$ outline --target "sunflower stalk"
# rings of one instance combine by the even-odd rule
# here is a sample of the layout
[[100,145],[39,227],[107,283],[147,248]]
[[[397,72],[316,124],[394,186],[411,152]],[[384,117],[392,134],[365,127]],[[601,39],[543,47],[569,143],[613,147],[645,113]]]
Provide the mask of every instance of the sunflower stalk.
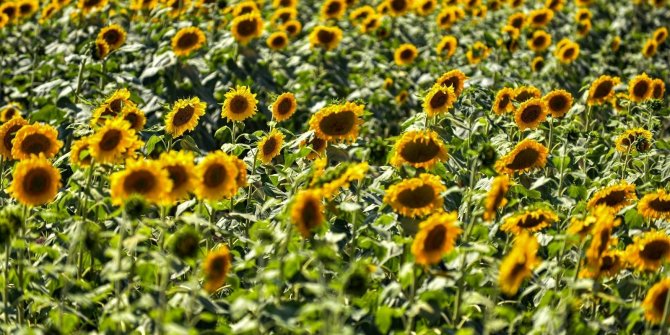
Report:
[[74,100],[75,98],[75,104],[79,102],[81,89],[83,81],[83,75],[84,69],[88,59],[88,57],[84,57],[82,62],[80,65],[78,73],[76,90]]
[[5,324],[9,325],[9,295],[8,297],[9,291],[9,272],[11,249],[11,240],[7,240],[5,246],[5,256],[4,277],[4,289],[3,293],[4,307],[4,314]]
[[663,318],[662,318],[660,327],[661,329],[660,334],[663,335],[667,335],[668,333],[668,327],[667,323],[670,311],[670,294],[669,295],[666,291],[666,294],[663,311]]

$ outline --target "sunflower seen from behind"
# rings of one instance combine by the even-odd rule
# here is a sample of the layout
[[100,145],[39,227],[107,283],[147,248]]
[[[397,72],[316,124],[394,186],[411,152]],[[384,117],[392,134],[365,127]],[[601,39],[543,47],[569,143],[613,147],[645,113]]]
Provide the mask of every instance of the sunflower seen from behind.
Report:
[[448,158],[448,154],[444,143],[437,133],[431,130],[411,130],[402,134],[395,144],[393,150],[393,154],[390,164],[398,168],[406,164],[418,168],[430,169],[439,162],[445,162]]
[[513,150],[512,150],[497,161],[495,165],[497,172],[504,174],[511,174],[529,172],[533,170],[543,168],[546,164],[548,154],[548,150],[543,144],[531,139],[526,139],[516,144]]
[[383,200],[387,204],[396,212],[404,216],[412,218],[417,217],[421,217],[442,210],[443,202],[442,193],[446,192],[446,187],[442,183],[439,177],[431,174],[422,173],[418,177],[406,179],[390,186],[386,191]]
[[463,230],[458,227],[458,216],[456,212],[445,213],[443,212],[437,212],[426,219],[419,224],[419,230],[414,238],[411,248],[411,251],[415,258],[416,263],[426,266],[438,263],[442,258],[446,254],[454,249],[456,240]]
[[58,131],[52,126],[44,124],[23,125],[17,132],[12,142],[12,148],[11,152],[13,159],[20,160],[26,159],[34,155],[43,155],[48,159],[53,158],[58,152],[63,145],[63,143],[57,139],[58,135]]
[[169,177],[167,170],[163,169],[160,162],[141,158],[136,160],[130,160],[126,161],[124,170],[113,173],[110,178],[110,194],[113,204],[119,206],[123,205],[130,197],[137,195],[154,204],[160,204],[165,202],[169,193],[172,189],[173,184]]
[[216,201],[224,199],[230,198],[236,194],[239,187],[238,180],[239,169],[234,160],[231,156],[221,151],[216,151],[208,154],[196,167],[197,185],[195,193],[199,199]]
[[274,128],[271,132],[261,139],[261,140],[258,144],[258,151],[257,155],[264,164],[268,164],[271,163],[272,159],[279,155],[283,145],[284,141],[284,136],[281,132]]
[[58,192],[60,185],[61,176],[59,171],[42,155],[36,156],[34,155],[21,161],[15,166],[11,184],[7,190],[10,195],[20,203],[27,206],[37,206],[46,204],[54,200]]
[[199,118],[205,114],[205,110],[207,106],[206,103],[200,101],[199,97],[195,97],[188,99],[180,99],[175,102],[171,110],[167,115],[165,121],[165,131],[173,137],[176,138],[182,136],[185,132],[194,130],[198,124]]
[[503,294],[507,296],[512,296],[516,295],[523,282],[532,275],[533,271],[542,261],[537,257],[537,252],[539,248],[539,244],[536,237],[527,233],[523,233],[515,238],[513,248],[503,259],[499,268],[498,283],[500,289]]
[[303,238],[308,238],[312,236],[313,232],[317,229],[324,223],[325,219],[323,214],[325,210],[322,201],[323,197],[321,191],[318,189],[308,189],[299,191],[293,200],[290,213],[291,221],[293,225],[297,228]]
[[313,130],[317,137],[329,142],[338,142],[345,141],[352,142],[356,140],[358,136],[360,125],[364,122],[361,118],[364,113],[365,106],[350,102],[341,104],[331,105],[323,108],[316,113],[310,118],[309,123],[310,129]]
[[228,248],[224,245],[221,245],[208,253],[203,263],[203,270],[205,277],[203,284],[203,288],[210,294],[215,292],[224,286],[226,278],[232,267],[232,257]]
[[186,151],[169,151],[161,154],[159,161],[163,169],[167,171],[168,176],[172,183],[172,187],[167,195],[170,202],[187,199],[190,193],[194,191],[197,184],[197,177],[195,172],[194,155],[192,152]]
[[252,93],[248,86],[238,86],[225,94],[225,98],[222,109],[222,116],[230,121],[243,121],[255,114],[257,110],[257,105],[256,94]]

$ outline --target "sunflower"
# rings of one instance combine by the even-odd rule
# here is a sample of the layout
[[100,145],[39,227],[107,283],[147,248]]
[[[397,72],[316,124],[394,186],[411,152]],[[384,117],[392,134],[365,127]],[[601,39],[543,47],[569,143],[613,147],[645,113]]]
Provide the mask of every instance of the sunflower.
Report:
[[616,140],[616,150],[622,153],[635,152],[644,152],[648,151],[651,147],[652,141],[652,133],[646,129],[640,128],[635,128],[628,130],[619,136]]
[[509,0],[509,3],[512,8],[516,8],[522,6],[524,4],[525,0]]
[[490,50],[483,42],[477,41],[470,47],[466,54],[469,64],[474,65],[478,64],[484,58],[488,57]]
[[18,13],[18,7],[16,2],[12,1],[8,1],[1,4],[0,5],[0,13],[4,14],[6,18],[4,25],[16,22],[17,21],[19,16]]
[[415,45],[409,43],[405,43],[396,48],[394,54],[394,60],[397,66],[404,66],[412,64],[418,55],[418,51]]
[[11,184],[7,190],[10,195],[23,205],[32,206],[39,206],[51,202],[57,195],[61,177],[60,173],[43,155],[38,156],[33,156],[27,159],[20,161],[15,167]]
[[[666,311],[666,303],[668,299],[668,293],[670,289],[670,278],[666,278],[653,285],[648,291],[642,304],[642,308],[644,309],[645,318],[650,322],[654,324],[661,324]],[[665,322],[670,322],[670,316],[668,316]]]
[[15,117],[21,117],[21,112],[22,108],[21,105],[15,102],[10,102],[10,103],[0,109],[0,122],[6,122],[10,120]]
[[252,12],[254,13],[245,14],[234,18],[231,24],[231,31],[236,41],[243,45],[246,45],[253,39],[260,37],[263,31],[263,21],[261,17],[257,12]]
[[40,5],[38,1],[36,0],[18,0],[17,3],[18,10],[18,14],[21,19],[26,19],[32,17],[39,9]]
[[540,56],[536,56],[531,62],[531,68],[533,72],[539,72],[544,68],[545,62],[544,58]]
[[456,100],[456,95],[454,94],[454,90],[452,86],[448,86],[448,87],[436,84],[430,89],[424,98],[423,108],[427,115],[431,117],[440,114],[446,114],[453,106]]
[[503,5],[502,1],[500,0],[491,0],[487,1],[487,8],[491,10],[492,11],[497,11],[501,9]]
[[17,132],[24,126],[28,125],[28,121],[27,121],[21,117],[15,117],[6,122],[0,126],[0,154],[3,158],[8,159],[12,159],[13,141],[16,136]]
[[260,12],[259,8],[255,1],[251,0],[246,0],[248,1],[243,1],[237,4],[233,7],[232,13],[234,17],[238,17],[247,14],[256,13]]
[[592,22],[589,20],[582,20],[584,21],[579,21],[577,24],[577,34],[578,36],[583,37],[587,35],[590,31],[592,27]]
[[626,257],[631,266],[640,271],[657,271],[664,263],[670,259],[670,236],[663,232],[657,231],[650,231],[634,238],[633,243],[626,248]]
[[447,58],[451,58],[455,53],[458,45],[458,41],[456,37],[452,35],[442,37],[436,48],[437,54],[441,57]]
[[279,130],[273,129],[270,133],[265,136],[258,144],[258,155],[261,161],[265,164],[269,164],[272,160],[275,157],[280,154],[284,140],[284,136]]
[[310,129],[314,131],[317,137],[327,141],[355,141],[358,135],[360,125],[364,122],[360,118],[364,112],[364,106],[349,102],[343,104],[333,105],[323,108],[312,116],[309,121]]
[[196,167],[196,172],[198,183],[196,190],[196,194],[199,199],[218,200],[225,198],[230,198],[236,193],[239,186],[237,182],[237,177],[240,172],[232,157],[221,151],[217,151],[208,154]]
[[300,147],[309,147],[310,151],[306,158],[312,160],[324,155],[328,145],[328,142],[316,136],[311,136],[311,138],[300,143]]
[[589,22],[592,18],[592,14],[591,11],[587,8],[579,8],[576,13],[575,16],[575,21],[577,22],[586,21],[588,20]]
[[521,29],[524,25],[526,22],[526,17],[524,13],[522,12],[518,12],[509,16],[507,21],[507,25],[516,28],[517,30],[521,30]]
[[614,52],[616,53],[619,49],[621,44],[621,37],[617,36],[616,36],[611,40],[610,45],[610,49]]
[[554,13],[551,9],[545,8],[533,10],[528,14],[527,23],[530,27],[535,28],[540,28],[545,26],[553,19]]
[[436,80],[436,84],[442,86],[449,87],[453,87],[454,94],[458,97],[463,93],[465,83],[468,78],[462,71],[455,69],[456,70],[451,70],[443,74]]
[[123,107],[120,117],[131,125],[131,129],[137,132],[139,132],[143,130],[146,123],[146,117],[143,111],[139,109],[136,105],[127,105]]
[[273,33],[267,38],[266,43],[269,48],[273,50],[279,50],[283,49],[288,45],[289,41],[288,37],[286,33],[287,32],[280,31],[279,32],[275,32]]
[[642,49],[642,53],[645,58],[649,58],[653,57],[656,53],[657,52],[658,44],[655,40],[651,39],[648,39],[645,43]]
[[196,27],[184,27],[179,30],[172,39],[171,44],[174,52],[176,56],[188,56],[193,52],[201,48],[206,42],[206,38],[204,32],[200,28]]
[[546,103],[542,100],[538,98],[533,98],[524,102],[516,109],[514,117],[516,123],[520,130],[530,129],[534,129],[538,127],[540,123],[546,121],[547,111]]
[[662,219],[666,220],[670,219],[670,195],[663,189],[658,189],[656,192],[648,193],[639,200],[637,208],[638,212],[644,217],[651,220],[656,219]]
[[167,114],[166,118],[165,131],[174,137],[174,138],[182,136],[185,132],[194,130],[198,123],[199,118],[205,113],[206,103],[200,101],[199,97],[195,97],[188,99],[181,99],[176,101],[170,113]]
[[284,121],[288,119],[296,112],[297,108],[297,102],[295,97],[293,93],[288,92],[282,94],[277,97],[271,107],[272,115],[275,120],[279,122]]
[[573,104],[573,98],[571,94],[565,90],[559,89],[560,90],[555,90],[545,95],[542,99],[545,103],[548,110],[552,117],[557,118],[562,118],[571,108]]
[[103,163],[115,163],[121,161],[124,156],[139,141],[136,137],[128,122],[122,119],[107,120],[103,127],[90,137],[89,143],[90,147],[90,154],[96,162]]
[[321,16],[325,19],[330,19],[339,20],[345,14],[347,7],[347,3],[343,0],[325,0],[321,8]]
[[442,162],[448,159],[447,151],[443,142],[439,137],[437,133],[431,130],[412,130],[404,133],[396,142],[393,149],[394,153],[391,159],[391,164],[396,167],[408,164],[416,168],[421,168],[430,169],[438,162]]
[[375,14],[367,18],[363,20],[363,21],[360,26],[360,28],[361,32],[365,34],[370,33],[375,31],[381,26],[383,17],[381,15]]
[[426,266],[438,263],[444,255],[454,249],[456,240],[462,231],[457,225],[458,216],[456,212],[447,213],[439,212],[432,215],[419,224],[419,230],[415,237],[411,247],[411,251],[415,258],[417,263]]
[[519,86],[514,91],[514,101],[520,103],[526,102],[527,100],[536,99],[540,99],[542,95],[541,91],[537,88],[533,86]]
[[77,6],[81,11],[84,15],[103,8],[107,5],[107,0],[79,0]]
[[342,31],[339,27],[316,26],[309,35],[309,39],[311,47],[314,48],[320,47],[326,50],[331,50],[336,48],[339,44],[342,38]]
[[539,244],[536,238],[528,233],[524,233],[516,237],[512,250],[507,254],[501,262],[498,279],[498,284],[502,293],[508,296],[515,296],[521,285],[526,279],[532,275],[533,269],[539,265],[541,261],[537,256],[537,252],[539,248]]
[[398,106],[401,106],[405,104],[409,98],[409,93],[406,91],[408,90],[403,90],[399,92],[398,93],[394,98],[395,101]]
[[486,221],[494,220],[496,216],[497,210],[505,206],[508,202],[505,196],[510,186],[510,178],[506,175],[502,175],[495,178],[494,179],[491,185],[491,187],[487,193],[484,205],[485,211],[482,218]]
[[222,116],[226,118],[230,121],[243,121],[248,118],[253,116],[257,110],[257,105],[256,94],[252,94],[248,86],[237,86],[236,88],[231,90],[225,94],[225,98],[222,110]]
[[559,11],[563,8],[564,4],[564,0],[546,0],[545,3],[545,7],[552,10],[553,11]]
[[514,89],[508,87],[504,87],[497,92],[493,105],[493,110],[495,114],[501,115],[507,113],[514,112],[515,108],[512,102],[515,95]]
[[618,92],[620,93],[616,93],[614,97],[609,101],[612,106],[615,110],[617,112],[623,112],[627,111],[627,106],[629,105],[628,94],[623,92]]
[[602,75],[592,83],[589,90],[588,95],[587,103],[590,105],[599,105],[607,101],[612,98],[615,92],[613,88],[621,83],[621,82],[619,77],[613,77],[606,75]]
[[543,145],[531,139],[525,139],[517,144],[514,149],[497,161],[495,165],[496,169],[499,173],[506,174],[521,173],[544,167],[545,166],[548,154],[548,149]]
[[320,190],[316,189],[307,189],[298,192],[293,201],[291,208],[291,220],[304,238],[309,238],[314,230],[320,227],[323,223],[325,219],[323,214],[325,210],[322,201],[323,197]]
[[369,5],[365,5],[355,9],[349,14],[349,19],[355,24],[360,24],[368,18],[375,14],[375,9]]
[[165,0],[165,4],[167,8],[170,8],[168,15],[174,18],[178,18],[181,14],[185,13],[191,6],[191,0]]
[[653,38],[659,45],[664,43],[666,40],[668,36],[668,30],[665,26],[660,28],[656,29],[653,34]]
[[113,118],[121,114],[124,107],[127,106],[136,106],[130,99],[131,94],[129,90],[123,88],[115,91],[97,108],[93,112],[91,122],[91,126],[103,125],[107,119]]
[[134,10],[139,11],[145,10],[149,11],[153,10],[156,6],[158,2],[158,0],[132,0],[130,1],[131,3],[130,8]]
[[596,217],[591,215],[587,215],[582,219],[575,217],[572,218],[570,224],[567,229],[568,234],[579,236],[581,240],[582,239],[586,238],[590,233],[595,225],[596,221]]
[[170,151],[162,153],[159,160],[163,169],[167,171],[169,179],[172,181],[172,188],[167,196],[172,202],[178,200],[187,199],[190,192],[194,190],[197,184],[197,177],[195,173],[194,156],[193,152],[183,151]]
[[114,205],[121,205],[133,195],[139,195],[148,201],[154,203],[163,203],[171,191],[173,184],[166,169],[163,169],[161,163],[157,161],[142,159],[138,160],[127,160],[124,170],[113,173],[110,178],[110,194]]
[[243,160],[238,157],[234,156],[230,156],[234,166],[237,168],[237,175],[236,180],[235,180],[238,188],[242,187],[246,187],[248,185],[247,174],[247,168],[248,168],[246,164]]
[[220,245],[218,248],[208,253],[203,263],[203,271],[205,275],[205,279],[203,285],[204,289],[209,293],[213,293],[220,289],[225,283],[226,278],[232,267],[232,257],[228,248],[224,245]]
[[551,35],[546,32],[542,30],[536,30],[533,34],[531,39],[527,43],[528,47],[532,50],[536,52],[541,52],[547,49],[551,44],[552,40]]
[[452,9],[448,7],[440,11],[437,16],[436,19],[437,26],[441,29],[450,29],[457,21],[458,20],[457,15]]
[[91,51],[92,51],[92,55],[95,60],[99,61],[105,59],[108,54],[109,54],[110,50],[110,48],[106,41],[105,41],[101,39],[96,39],[94,43],[94,46]]
[[284,7],[296,7],[298,3],[298,0],[273,0],[273,7],[277,8]]
[[664,98],[665,88],[665,84],[663,80],[657,78],[652,81],[652,98],[655,99],[662,99]]
[[89,141],[89,137],[84,137],[73,142],[70,151],[70,161],[73,166],[84,167],[90,166],[91,162],[90,147]]
[[437,1],[435,0],[420,0],[415,7],[415,10],[418,15],[423,16],[427,16],[431,14],[435,9],[437,6]]
[[441,194],[447,190],[439,177],[434,175],[423,173],[418,177],[403,180],[389,187],[386,191],[383,201],[392,207],[394,211],[404,216],[413,218],[427,215],[442,210],[443,200]]
[[632,78],[628,84],[629,100],[636,102],[640,102],[651,98],[653,92],[652,87],[652,79],[648,77],[646,73],[643,73]]
[[[6,7],[7,3],[0,5],[0,29],[4,28],[4,27],[11,22],[8,21],[10,21],[9,17],[3,12],[4,9],[9,8],[14,8],[12,7]],[[45,9],[47,8],[46,6]]]
[[505,220],[505,222],[501,227],[501,231],[510,232],[516,235],[518,235],[525,231],[530,233],[539,231],[549,226],[559,219],[558,217],[553,211],[541,209],[535,210],[528,210],[522,213],[517,214]]
[[22,127],[17,131],[12,143],[11,153],[13,158],[17,160],[21,160],[26,159],[34,155],[43,155],[48,159],[53,158],[63,145],[61,141],[57,140],[58,135],[58,131],[50,125],[37,124],[27,125]]
[[588,248],[585,253],[586,264],[591,265],[597,265],[602,256],[610,246],[615,245],[617,241],[613,236],[613,228],[621,224],[621,220],[615,217],[613,213],[605,206],[599,206],[591,211],[591,215],[595,218],[591,232],[592,238]]
[[294,37],[298,35],[302,30],[302,25],[299,21],[295,20],[289,20],[289,21],[285,23],[280,26],[280,29],[286,32],[289,36]]
[[598,264],[587,264],[579,274],[579,278],[590,278],[594,279],[602,277],[613,277],[625,266],[625,260],[624,253],[619,250],[608,250],[603,253],[597,263]]
[[635,185],[622,180],[620,183],[603,188],[595,193],[588,202],[587,206],[591,209],[595,208],[601,205],[604,205],[615,213],[634,202],[637,198],[635,191]]
[[315,175],[312,182],[311,187],[321,189],[321,193],[325,198],[332,199],[340,190],[349,186],[351,182],[364,179],[369,168],[368,163],[365,162],[361,163],[343,163],[323,173]]
[[285,7],[277,10],[273,13],[270,21],[273,26],[277,24],[279,22],[284,23],[297,18],[297,9],[292,7]]
[[98,34],[97,38],[105,41],[109,46],[111,50],[115,50],[122,46],[126,39],[126,33],[124,29],[120,25],[116,24],[112,24],[102,29]]
[[413,8],[413,0],[384,0],[387,4],[388,8],[388,14],[391,16],[401,16],[408,12],[409,10]]

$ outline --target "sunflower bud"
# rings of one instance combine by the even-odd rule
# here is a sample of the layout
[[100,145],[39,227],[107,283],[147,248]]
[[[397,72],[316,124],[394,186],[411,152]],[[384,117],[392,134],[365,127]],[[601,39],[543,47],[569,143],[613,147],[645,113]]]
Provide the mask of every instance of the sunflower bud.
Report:
[[496,161],[497,159],[497,153],[493,147],[490,143],[485,143],[480,147],[479,154],[478,156],[480,161],[483,166],[488,167],[492,166]]
[[358,269],[346,277],[343,289],[346,294],[353,296],[359,297],[365,294],[369,286],[368,279],[368,274],[362,269]]
[[4,222],[8,225],[12,232],[15,232],[22,228],[23,222],[21,211],[18,206],[8,206],[0,212],[0,222]]
[[124,209],[126,213],[130,219],[135,220],[140,218],[147,212],[148,208],[148,204],[142,196],[137,195],[133,195],[128,198],[124,204]]
[[185,226],[177,232],[172,238],[170,242],[171,252],[181,259],[189,259],[193,258],[197,256],[199,250],[199,246],[200,236],[196,230],[189,226]]

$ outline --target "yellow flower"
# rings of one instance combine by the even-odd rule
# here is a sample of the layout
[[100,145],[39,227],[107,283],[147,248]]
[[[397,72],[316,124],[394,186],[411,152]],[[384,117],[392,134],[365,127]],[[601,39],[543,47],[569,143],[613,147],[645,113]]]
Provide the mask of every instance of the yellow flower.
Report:
[[19,162],[15,167],[11,184],[7,190],[13,198],[22,204],[29,206],[37,206],[49,203],[54,200],[57,195],[61,177],[60,173],[43,155],[38,156],[32,156]]
[[337,194],[340,189],[348,187],[350,183],[357,180],[359,181],[364,178],[369,168],[368,163],[365,162],[361,163],[343,163],[334,168],[320,174],[317,173],[311,184],[311,188],[317,188],[321,189],[321,194],[326,198],[332,198]]
[[490,189],[487,193],[484,205],[485,211],[482,218],[486,221],[490,221],[495,219],[498,210],[506,205],[508,201],[505,196],[510,186],[510,178],[506,175],[500,175],[502,176],[495,177],[491,185]]
[[197,27],[184,27],[179,30],[172,39],[171,44],[174,52],[176,56],[188,56],[193,52],[201,48],[206,42],[206,38],[204,32]]
[[554,13],[551,9],[545,8],[533,10],[528,14],[527,23],[531,28],[540,28],[545,26],[553,19]]
[[284,136],[279,130],[273,129],[270,133],[265,136],[258,144],[258,155],[261,161],[265,164],[269,164],[275,156],[279,155],[282,148],[284,140]]
[[429,169],[439,162],[445,162],[448,158],[447,151],[443,142],[435,132],[431,130],[412,130],[406,132],[396,141],[393,151],[394,153],[391,159],[391,164],[397,168],[405,164],[411,165],[416,168],[422,168]]
[[439,57],[451,58],[455,53],[458,45],[458,41],[456,37],[452,35],[442,37],[436,48],[436,51]]
[[139,11],[144,10],[150,11],[155,8],[158,2],[158,0],[131,0],[131,3],[130,8],[133,10]]
[[336,48],[339,44],[342,38],[342,30],[337,27],[320,26],[315,27],[309,35],[309,39],[311,47],[314,48],[320,47],[326,50],[332,50]]
[[288,45],[289,41],[288,37],[286,33],[287,32],[280,31],[279,32],[275,32],[273,33],[267,38],[266,43],[269,48],[273,50],[279,50],[283,49]]
[[552,40],[551,35],[546,32],[542,30],[536,30],[533,34],[531,39],[527,43],[528,47],[532,50],[536,52],[541,52],[547,49],[551,44]]
[[583,37],[587,35],[590,31],[592,27],[592,22],[589,20],[585,20],[577,22],[577,34],[579,37]]
[[592,196],[587,205],[588,209],[593,209],[602,205],[604,205],[615,213],[634,202],[637,198],[635,191],[635,185],[622,180],[620,183],[606,187],[598,191]]
[[515,121],[520,130],[530,129],[534,129],[538,127],[540,123],[544,122],[546,120],[547,110],[545,102],[538,98],[533,98],[526,101],[519,106],[515,112]]
[[564,116],[571,108],[573,103],[573,99],[572,95],[568,92],[564,90],[558,89],[560,90],[555,90],[545,95],[542,99],[544,101],[549,112],[554,118],[560,118]]
[[345,0],[325,0],[321,8],[321,16],[325,19],[332,19],[339,20],[345,14],[347,7]]
[[97,38],[105,41],[110,48],[110,51],[115,50],[122,46],[126,39],[126,33],[124,29],[120,25],[116,24],[112,24],[102,29],[98,34]]
[[415,237],[411,247],[411,251],[415,258],[417,263],[426,266],[438,263],[442,258],[446,254],[453,250],[455,245],[456,240],[462,231],[457,225],[458,216],[456,212],[445,213],[439,212],[432,215],[419,224],[419,230]]
[[553,11],[559,11],[563,8],[564,4],[564,0],[546,0],[545,3],[545,7],[552,10]]
[[[670,278],[665,278],[652,286],[647,293],[643,302],[642,303],[642,307],[644,310],[645,317],[651,324],[659,324],[663,322],[664,313],[666,310],[666,301],[667,301],[670,288]],[[670,316],[668,316],[664,322],[670,322]]]
[[234,17],[238,17],[242,15],[254,13],[258,13],[259,11],[258,5],[257,5],[255,1],[251,0],[246,0],[248,1],[243,1],[236,4],[233,8],[233,9],[232,13]]
[[670,259],[670,236],[661,231],[649,231],[640,236],[636,236],[633,241],[626,249],[626,257],[631,266],[640,271],[656,271],[666,262]]
[[91,159],[89,139],[88,137],[84,137],[73,142],[71,147],[70,154],[70,161],[73,166],[85,167],[90,166],[92,159]]
[[483,42],[477,41],[470,47],[466,54],[469,64],[475,65],[479,63],[484,58],[488,57],[490,50]]
[[0,155],[5,159],[12,159],[13,141],[16,136],[17,132],[24,126],[28,125],[28,121],[19,116],[11,119],[0,126]]
[[454,94],[454,90],[452,86],[445,87],[445,86],[435,84],[431,89],[430,89],[424,98],[423,107],[424,110],[428,116],[434,116],[440,114],[446,114],[453,106],[456,101],[456,95]]
[[639,200],[637,208],[638,212],[645,218],[650,220],[657,219],[661,219],[666,220],[670,219],[670,195],[663,189],[658,189],[656,192],[648,193]]
[[497,161],[495,165],[497,171],[502,174],[510,174],[527,172],[535,169],[542,168],[545,166],[548,154],[548,149],[543,145],[531,139],[525,139],[517,144],[514,149]]
[[320,190],[317,189],[299,190],[293,201],[291,208],[291,220],[304,238],[309,238],[312,234],[312,232],[323,224],[324,220],[324,207],[322,203],[322,195]]
[[252,94],[248,86],[237,86],[236,88],[231,90],[225,94],[225,98],[222,110],[222,116],[226,118],[230,121],[243,121],[248,118],[253,116],[257,110],[257,105],[256,94]]
[[665,88],[665,84],[663,80],[657,78],[652,81],[652,98],[655,99],[662,99],[664,98]]
[[653,57],[656,53],[657,52],[658,44],[655,40],[651,39],[648,39],[645,43],[642,50],[642,53],[645,58],[649,58]]
[[129,123],[131,129],[137,131],[135,132],[140,132],[144,127],[146,123],[146,117],[143,111],[139,109],[136,105],[125,105],[122,110],[121,114],[121,118]]
[[594,279],[602,277],[613,277],[624,267],[625,261],[624,252],[617,250],[609,250],[604,252],[603,252],[597,264],[588,264],[580,271],[579,276],[581,278],[592,278]]
[[277,98],[274,102],[271,107],[272,115],[275,120],[279,122],[284,121],[288,119],[296,112],[297,108],[297,102],[295,97],[293,93],[288,92],[280,95]]
[[208,253],[203,263],[203,270],[205,277],[203,285],[204,289],[209,293],[213,293],[220,289],[225,283],[226,278],[232,267],[232,257],[229,250],[225,245],[221,245],[216,249]]
[[656,29],[653,34],[653,38],[659,45],[664,43],[668,36],[668,30],[665,26],[660,28]]
[[53,158],[63,145],[61,141],[57,140],[58,135],[58,131],[50,125],[37,124],[27,125],[20,128],[16,133],[16,135],[12,141],[12,148],[11,152],[13,159],[20,160],[26,159],[34,155],[43,155],[48,159]]
[[504,87],[497,92],[493,105],[493,109],[494,113],[500,115],[512,112],[516,109],[515,108],[512,102],[515,96],[514,89],[508,87]]
[[241,15],[234,18],[231,24],[231,31],[236,41],[243,45],[247,45],[250,41],[256,38],[260,37],[263,31],[263,20],[257,12]]
[[109,46],[106,41],[105,41],[101,39],[96,39],[94,43],[93,56],[94,59],[98,61],[103,60],[109,53],[111,51]]
[[524,13],[522,12],[518,12],[509,16],[507,21],[507,25],[508,25],[517,29],[517,30],[521,30],[526,22],[526,17]]
[[375,9],[369,5],[365,5],[355,9],[349,14],[349,19],[355,24],[359,24],[365,21],[366,19],[375,14]]
[[36,0],[18,0],[17,3],[18,10],[18,14],[21,19],[27,19],[33,16],[39,9],[40,5],[38,1]]
[[515,89],[514,94],[514,101],[521,103],[531,99],[537,99],[541,98],[542,94],[540,90],[533,86],[520,86]]
[[117,90],[113,93],[97,108],[93,112],[91,123],[94,127],[105,123],[106,119],[111,119],[121,114],[124,107],[127,106],[136,106],[130,99],[131,93],[127,89],[123,88]]
[[413,8],[413,0],[384,0],[388,5],[388,14],[391,16],[399,16],[403,15]]
[[418,55],[418,51],[414,44],[406,43],[401,45],[395,50],[394,55],[394,60],[396,64],[400,66],[404,66],[412,64],[415,59]]
[[447,190],[439,177],[434,175],[424,173],[415,178],[405,179],[389,187],[386,191],[383,201],[392,207],[394,211],[404,216],[411,217],[418,217],[427,215],[442,210],[443,200],[441,194]]
[[15,102],[10,102],[10,103],[6,105],[0,109],[0,121],[4,123],[16,117],[21,117],[21,113],[22,109],[21,105]]
[[197,184],[197,177],[195,172],[194,157],[193,152],[183,151],[170,151],[162,153],[159,159],[163,169],[167,171],[169,179],[172,181],[172,187],[167,195],[168,203],[180,200],[187,199],[189,195],[195,188]]
[[455,69],[457,70],[451,70],[443,74],[436,80],[436,84],[447,87],[453,87],[454,93],[458,98],[463,92],[465,83],[468,78],[462,71]]
[[532,275],[533,269],[539,265],[541,261],[537,256],[537,252],[539,245],[536,238],[528,233],[524,233],[516,237],[513,248],[504,258],[501,262],[498,279],[498,284],[502,293],[508,296],[515,296],[521,285],[526,279]]
[[107,5],[107,0],[79,0],[77,6],[81,11],[84,15],[103,8]]
[[576,13],[575,16],[575,21],[579,22],[584,21],[590,21],[592,17],[592,15],[591,11],[587,8],[579,8]]
[[450,7],[447,7],[440,11],[437,16],[436,19],[437,26],[441,29],[450,29],[458,20],[456,12]]
[[198,123],[200,117],[205,114],[206,103],[200,101],[199,97],[195,97],[188,99],[181,99],[176,101],[170,113],[167,114],[165,124],[165,131],[176,138],[182,136],[185,132],[194,130]]
[[573,217],[567,230],[568,234],[579,236],[581,240],[588,236],[595,225],[596,221],[596,217],[587,214],[584,218],[580,219],[576,217]]
[[309,123],[310,129],[314,131],[317,137],[327,141],[348,141],[353,142],[357,138],[360,126],[363,122],[360,118],[364,112],[364,106],[349,102],[337,105],[332,105],[321,109],[311,117]]
[[599,105],[611,99],[614,95],[614,87],[618,85],[621,82],[619,77],[613,77],[606,75],[602,75],[591,84],[588,95],[587,103],[590,105]]
[[634,128],[624,132],[624,133],[617,137],[616,142],[616,150],[622,153],[637,152],[645,152],[651,149],[652,141],[652,133],[645,129],[641,128]]
[[415,8],[416,8],[416,13],[421,16],[427,16],[431,14],[435,9],[437,6],[437,1],[435,0],[419,0],[419,4],[418,2]]
[[381,26],[383,17],[381,15],[375,14],[367,18],[363,20],[363,21],[360,26],[360,28],[361,32],[365,34],[370,33],[375,31]]
[[328,145],[328,142],[316,136],[311,136],[310,139],[302,141],[300,144],[301,147],[307,147],[311,150],[306,158],[311,160],[315,159],[324,155]]
[[294,20],[297,18],[297,9],[292,7],[283,7],[285,8],[280,8],[275,11],[272,15],[271,20],[270,20],[272,25],[276,25],[279,22],[284,23],[289,21]]
[[173,185],[166,170],[162,168],[161,163],[152,160],[140,159],[138,160],[128,160],[124,170],[112,174],[110,178],[110,194],[114,205],[123,205],[126,200],[133,195],[139,195],[151,203],[160,203],[164,202]]
[[538,56],[534,58],[531,63],[531,68],[533,72],[540,72],[544,66],[545,65],[545,61],[543,57],[539,56]]
[[286,32],[289,36],[294,37],[298,35],[302,30],[302,25],[299,21],[295,20],[289,20],[289,21],[285,23],[280,26],[280,29]]
[[551,226],[554,222],[558,220],[558,216],[553,211],[542,209],[535,210],[529,210],[515,215],[506,219],[504,224],[501,227],[501,231],[510,232],[516,235],[519,235],[525,232],[533,233],[541,230],[546,227]]
[[408,94],[407,90],[401,90],[394,98],[394,99],[397,105],[401,106],[405,104],[409,98],[409,92]]
[[629,100],[636,102],[641,102],[650,98],[651,98],[653,92],[652,87],[652,79],[648,77],[646,73],[641,74],[636,76],[628,83]]
[[215,200],[220,200],[224,198],[230,198],[234,196],[240,186],[237,179],[240,170],[231,156],[221,151],[217,151],[208,154],[196,167],[196,172],[198,183],[196,190],[196,194],[199,199]]
[[122,160],[127,153],[140,141],[135,137],[135,132],[130,128],[130,124],[126,121],[122,119],[106,120],[106,124],[90,137],[89,143],[90,147],[90,153],[94,160],[99,163],[116,163]]
[[610,45],[610,49],[614,52],[616,53],[619,50],[621,42],[621,38],[618,36],[616,36],[611,40]]

